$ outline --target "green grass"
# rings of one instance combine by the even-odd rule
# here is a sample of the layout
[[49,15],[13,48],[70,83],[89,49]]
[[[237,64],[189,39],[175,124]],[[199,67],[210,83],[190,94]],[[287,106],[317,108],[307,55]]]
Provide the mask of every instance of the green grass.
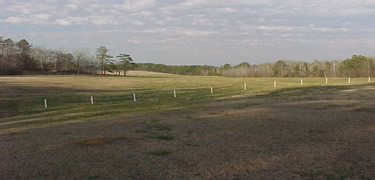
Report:
[[[304,78],[304,86],[300,86],[300,78],[241,78],[219,77],[183,76],[157,73],[139,72],[132,72],[129,77],[116,76],[18,76],[0,77],[0,133],[43,126],[94,120],[101,120],[123,116],[132,113],[150,113],[175,109],[194,107],[219,99],[228,98],[267,96],[278,98],[287,98],[308,93],[334,93],[338,91],[368,85],[367,78],[353,78],[350,86],[345,78],[339,78],[329,79],[329,85],[325,85],[325,78]],[[94,96],[95,104],[90,105],[90,96]],[[133,93],[137,94],[137,102],[133,102]],[[48,109],[44,109],[44,98],[48,103]],[[276,88],[272,87],[274,79],[278,82]],[[247,82],[247,92],[243,88],[243,82]],[[177,98],[173,98],[173,90],[177,90]],[[210,87],[214,87],[214,94],[210,94]],[[168,127],[155,127],[163,130],[168,130]]]
[[171,131],[172,129],[170,125],[162,124],[157,124],[151,127],[151,128],[155,129],[159,131]]
[[175,139],[175,136],[171,135],[155,135],[150,137],[161,140],[169,141]]
[[171,152],[163,150],[162,151],[150,152],[149,153],[150,155],[159,156],[169,156],[167,155],[171,154]]

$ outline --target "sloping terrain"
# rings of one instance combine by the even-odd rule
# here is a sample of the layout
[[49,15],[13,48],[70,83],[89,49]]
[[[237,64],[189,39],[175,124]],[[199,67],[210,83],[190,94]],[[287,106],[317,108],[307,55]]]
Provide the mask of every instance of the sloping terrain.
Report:
[[119,117],[69,124],[63,124],[29,129],[0,134],[0,179],[206,179],[348,179],[375,179],[375,90],[373,85],[361,85],[350,87],[301,87],[281,89],[256,95],[242,95],[237,97],[212,99],[206,103],[196,102],[192,105],[174,109],[170,108],[148,111],[141,111],[124,114]]

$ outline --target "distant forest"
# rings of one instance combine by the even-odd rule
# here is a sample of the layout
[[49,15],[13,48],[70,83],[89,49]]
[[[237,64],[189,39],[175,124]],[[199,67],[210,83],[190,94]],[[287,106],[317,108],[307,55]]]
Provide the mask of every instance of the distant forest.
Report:
[[109,50],[103,46],[97,48],[95,55],[89,54],[87,49],[77,49],[71,52],[66,52],[37,47],[34,47],[25,39],[15,42],[11,39],[0,36],[0,75],[35,74],[106,74],[106,72],[117,75],[126,75],[128,70],[139,70],[159,72],[187,75],[201,75],[205,76],[209,75],[239,77],[349,77],[366,77],[375,75],[375,62],[373,58],[360,55],[355,55],[345,60],[321,61],[316,60],[312,62],[293,61],[281,60],[273,63],[253,64],[246,62],[235,65],[226,64],[222,66],[194,65],[170,65],[147,63],[134,63],[130,55],[124,53],[114,56],[109,55]]

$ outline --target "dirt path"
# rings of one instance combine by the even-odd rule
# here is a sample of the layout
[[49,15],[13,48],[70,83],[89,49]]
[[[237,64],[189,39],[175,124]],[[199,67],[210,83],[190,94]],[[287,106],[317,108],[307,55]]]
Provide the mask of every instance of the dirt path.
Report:
[[0,179],[200,179],[292,179],[338,179],[342,178],[363,179],[375,179],[375,89],[362,89],[360,90],[341,91],[335,94],[311,94],[302,96],[274,97],[259,97],[225,100],[189,109],[147,114],[135,114],[119,119],[72,124],[35,129],[14,133],[0,135]]

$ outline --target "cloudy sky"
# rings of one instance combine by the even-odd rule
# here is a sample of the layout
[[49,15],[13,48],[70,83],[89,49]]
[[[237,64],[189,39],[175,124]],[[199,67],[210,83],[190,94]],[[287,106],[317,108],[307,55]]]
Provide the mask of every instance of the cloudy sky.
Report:
[[375,55],[375,0],[229,0],[89,0],[0,0],[0,35],[17,40],[25,38],[34,45],[67,51],[77,48],[89,48],[93,54],[96,47],[103,45],[109,48],[111,54],[128,53],[132,55],[137,62],[147,62],[173,64],[203,64],[218,65],[226,63],[237,64],[241,62],[258,63],[275,61],[281,59],[312,61],[316,59],[323,60],[344,59],[356,54],[371,56]]

